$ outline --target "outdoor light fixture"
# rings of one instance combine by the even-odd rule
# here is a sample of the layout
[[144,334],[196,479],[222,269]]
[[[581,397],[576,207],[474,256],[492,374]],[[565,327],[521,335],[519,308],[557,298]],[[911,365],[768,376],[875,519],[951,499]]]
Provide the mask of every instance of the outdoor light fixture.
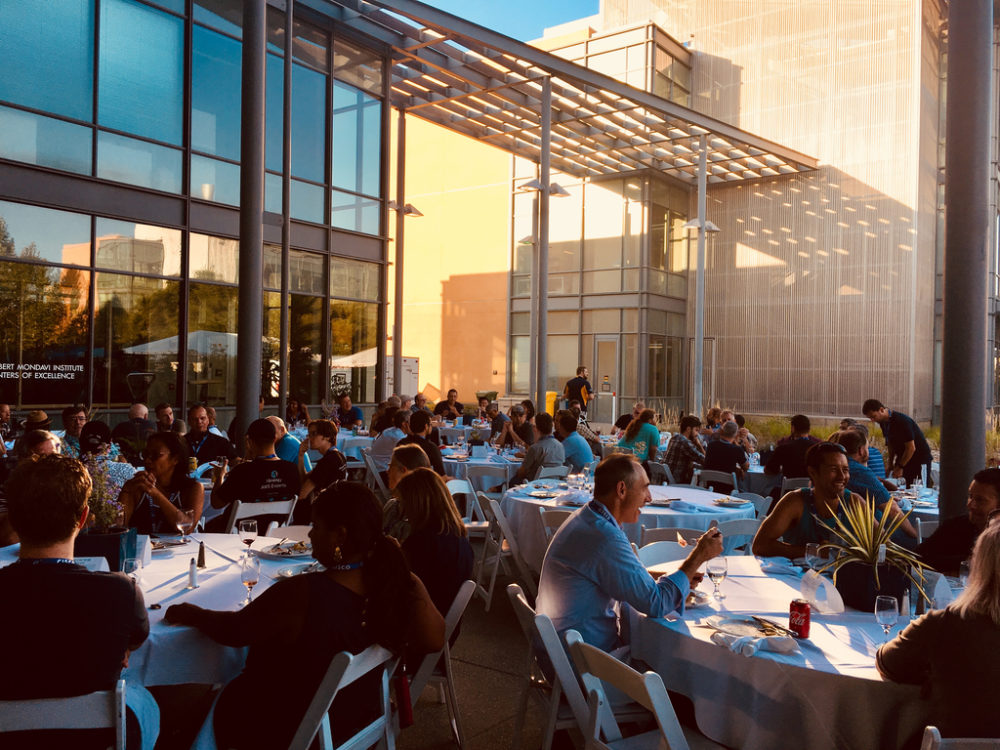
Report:
[[[524,192],[536,192],[541,191],[542,185],[538,179],[533,179],[518,186],[516,190]],[[567,197],[571,195],[568,191],[557,183],[552,182],[549,186],[549,195],[556,197]]]
[[[682,228],[690,230],[691,229],[701,229],[701,223],[699,218],[696,217],[684,223]],[[705,223],[704,228],[706,232],[719,232],[722,230],[711,221],[706,220]]]
[[[411,204],[407,203],[402,208],[402,214],[417,217],[421,217],[424,215],[418,209]],[[398,211],[400,210],[397,202],[391,199],[388,203],[388,208],[391,210]]]

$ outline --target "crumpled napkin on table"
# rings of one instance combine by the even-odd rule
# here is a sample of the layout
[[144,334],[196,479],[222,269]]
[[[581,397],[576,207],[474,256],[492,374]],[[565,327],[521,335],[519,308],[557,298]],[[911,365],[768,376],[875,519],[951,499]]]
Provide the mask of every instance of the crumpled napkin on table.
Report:
[[592,499],[591,493],[581,490],[572,490],[559,495],[556,499],[556,504],[562,506],[575,506],[577,507],[585,505]]
[[670,509],[676,511],[685,512],[718,513],[717,509],[702,506],[681,500],[677,500],[670,504]]
[[788,575],[801,576],[803,572],[799,566],[794,565],[792,561],[786,557],[776,556],[778,557],[766,557],[758,558],[761,565],[762,572],[773,575]]
[[792,636],[763,636],[759,637],[747,636],[741,637],[718,631],[712,634],[711,639],[714,643],[729,649],[735,653],[748,657],[754,656],[761,650],[787,654],[798,653],[800,649],[798,644]]

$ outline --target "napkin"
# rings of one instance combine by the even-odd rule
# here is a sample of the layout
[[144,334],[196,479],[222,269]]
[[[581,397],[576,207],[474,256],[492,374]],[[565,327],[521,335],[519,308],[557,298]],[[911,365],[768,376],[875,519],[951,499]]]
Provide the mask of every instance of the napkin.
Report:
[[798,566],[794,565],[788,557],[776,557],[758,558],[760,563],[762,572],[772,575],[791,575],[798,576],[802,575],[802,570]]
[[841,613],[845,611],[845,607],[842,597],[832,582],[813,570],[809,570],[803,576],[800,586],[800,593],[818,613],[823,614]]
[[748,657],[754,656],[760,650],[786,654],[798,653],[800,649],[794,638],[789,636],[763,636],[759,637],[749,636],[737,636],[717,631],[711,635],[711,639],[714,643],[729,649],[735,653]]
[[936,609],[943,609],[952,601],[954,597],[949,584],[945,576],[933,570],[924,570],[925,581],[924,590],[927,591],[933,602],[932,606]]
[[88,557],[79,557],[74,557],[74,562],[92,572],[107,572],[110,570],[108,562],[106,558],[102,556]]
[[717,509],[706,507],[680,500],[676,500],[670,506],[672,510],[683,512],[687,512],[718,513]]

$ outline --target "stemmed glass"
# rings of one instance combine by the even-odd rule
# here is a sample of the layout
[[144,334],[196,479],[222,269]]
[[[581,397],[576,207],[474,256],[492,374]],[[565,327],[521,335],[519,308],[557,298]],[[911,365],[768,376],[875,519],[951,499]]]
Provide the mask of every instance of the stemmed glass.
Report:
[[126,558],[122,564],[122,572],[131,579],[133,583],[138,587],[141,583],[142,572],[143,566],[141,558]]
[[247,587],[247,596],[246,600],[242,602],[242,606],[248,606],[252,600],[252,589],[258,583],[260,574],[261,566],[259,558],[254,556],[246,555],[243,560],[241,570],[241,580],[243,585]]
[[820,547],[819,543],[809,543],[805,545],[805,556],[806,562],[811,569],[818,572],[819,568],[823,565],[825,559],[820,552]]
[[971,561],[967,559],[967,560],[961,562],[959,572],[959,580],[963,589],[967,587],[971,569]]
[[242,542],[247,545],[246,555],[249,556],[250,548],[256,539],[258,534],[258,527],[256,519],[247,519],[239,521],[238,530],[239,536]]
[[706,567],[706,571],[715,588],[714,593],[715,599],[720,601],[725,598],[720,589],[720,585],[726,579],[728,568],[727,561],[725,557],[720,556],[708,561]]
[[186,535],[190,533],[194,526],[194,511],[191,509],[182,509],[179,509],[179,515],[176,526],[182,537],[181,541],[186,542],[192,541]]
[[889,633],[893,626],[897,623],[899,615],[899,609],[898,600],[893,596],[877,596],[875,604],[875,616],[877,623],[881,625],[885,634],[885,642],[889,641]]

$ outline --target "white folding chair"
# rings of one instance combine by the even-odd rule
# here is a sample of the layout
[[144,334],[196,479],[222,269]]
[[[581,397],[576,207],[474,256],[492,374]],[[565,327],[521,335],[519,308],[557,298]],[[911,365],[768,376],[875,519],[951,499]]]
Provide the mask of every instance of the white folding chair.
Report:
[[923,519],[915,515],[911,515],[917,532],[917,544],[921,543],[930,536],[937,530],[939,524],[939,520],[931,520]]
[[539,515],[545,537],[548,543],[562,524],[572,515],[573,511],[562,509],[556,509],[544,506],[539,506]]
[[[640,531],[640,548],[654,542],[665,541],[678,542],[678,534],[680,539],[690,542],[698,539],[707,530],[681,527],[651,527],[641,526]],[[708,527],[711,528],[718,525],[717,521],[713,520]]]
[[507,561],[512,561],[517,574],[534,599],[537,594],[537,588],[527,566],[521,557],[516,540],[510,532],[509,524],[498,502],[480,494],[480,503],[489,522],[489,527],[484,543],[483,552],[476,569],[476,592],[484,598],[486,612],[490,609],[497,574],[501,565],[507,574],[512,573]]
[[457,496],[462,495],[465,499],[465,513],[461,516],[469,538],[484,538],[488,530],[489,524],[481,508],[475,491],[470,481],[462,479],[451,479],[445,483],[457,507],[458,507]]
[[468,465],[466,474],[468,481],[476,488],[476,480],[488,478],[490,481],[486,482],[484,486],[491,487],[495,487],[499,486],[501,490],[498,494],[482,490],[478,491],[494,499],[501,499],[503,493],[507,488],[510,475],[506,466],[498,464],[494,465]]
[[[555,730],[576,727],[582,732],[587,728],[587,711],[586,702],[577,677],[550,618],[546,615],[536,613],[528,603],[522,590],[516,583],[507,586],[508,596],[528,644],[528,653],[524,684],[515,720],[513,750],[520,747],[528,701],[533,697],[539,702],[546,716],[545,730],[542,743],[542,750],[550,750]],[[641,706],[631,703],[615,707],[615,714],[623,721],[647,720],[649,715]],[[544,665],[539,660],[539,645],[543,651],[548,663]]]
[[268,526],[265,536],[270,537],[284,538],[290,541],[301,541],[305,542],[309,541],[309,533],[312,527],[309,525],[291,525],[281,526],[277,521],[272,521]]
[[656,565],[662,563],[684,560],[692,548],[683,546],[676,541],[657,541],[640,547],[637,554],[640,561],[644,566]]
[[[696,731],[686,729],[680,725],[660,675],[651,671],[641,674],[612,656],[584,642],[577,631],[571,630],[564,634],[574,663],[588,694],[588,727],[585,734],[587,750],[627,750],[665,746],[669,750],[688,750],[692,748],[723,748]],[[651,712],[655,717],[658,729],[625,739],[607,699],[603,683],[608,683]]]
[[920,750],[1000,750],[1000,739],[958,738],[943,739],[935,726],[926,726],[924,732]]
[[466,579],[461,585],[445,617],[445,646],[439,651],[425,655],[410,679],[410,692],[411,708],[415,707],[425,687],[430,683],[436,683],[444,692],[452,730],[459,748],[464,747],[464,736],[461,725],[452,671],[449,641],[459,623],[476,588],[475,582]]
[[807,477],[783,477],[780,490],[780,496],[784,496],[786,493],[797,489],[809,487],[811,480]]
[[726,492],[738,489],[738,481],[735,472],[728,472],[702,469],[697,474],[695,481],[697,486],[715,491],[717,486],[732,488]]
[[115,690],[95,692],[80,696],[64,698],[0,701],[0,746],[4,745],[2,737],[3,733],[36,730],[75,730],[111,728],[115,730],[115,749],[122,750],[125,746],[125,725],[126,719],[125,696],[125,680],[118,680]]
[[730,496],[741,499],[748,500],[753,503],[757,518],[764,518],[767,514],[771,504],[771,498],[767,497],[751,492],[741,492],[733,491]]
[[389,680],[396,658],[393,654],[381,646],[373,645],[356,655],[341,651],[334,657],[301,722],[289,746],[289,750],[306,750],[318,733],[320,750],[333,750],[333,746],[328,713],[338,691],[376,669],[382,669],[382,674],[380,695],[382,710],[378,718],[339,746],[337,750],[360,750],[379,744],[390,750],[394,748],[394,733],[392,729]]
[[718,527],[725,541],[732,544],[732,549],[743,548],[745,555],[750,555],[752,541],[762,523],[762,519],[741,519],[720,522]]
[[285,516],[281,524],[283,526],[288,524],[292,517],[297,498],[286,501],[277,501],[246,503],[239,500],[234,501],[227,520],[224,533],[233,533],[238,525],[238,521],[247,518],[253,518],[270,515]]
[[563,465],[558,466],[541,466],[533,479],[558,478],[565,478],[569,472],[569,467]]
[[373,490],[383,504],[391,497],[391,493],[385,485],[374,459],[367,448],[362,448],[361,451],[363,461],[366,468],[366,482],[371,490]]
[[650,478],[650,483],[658,485],[666,484],[670,485],[674,484],[674,478],[670,469],[666,464],[660,462],[649,460],[647,464],[649,468]]

